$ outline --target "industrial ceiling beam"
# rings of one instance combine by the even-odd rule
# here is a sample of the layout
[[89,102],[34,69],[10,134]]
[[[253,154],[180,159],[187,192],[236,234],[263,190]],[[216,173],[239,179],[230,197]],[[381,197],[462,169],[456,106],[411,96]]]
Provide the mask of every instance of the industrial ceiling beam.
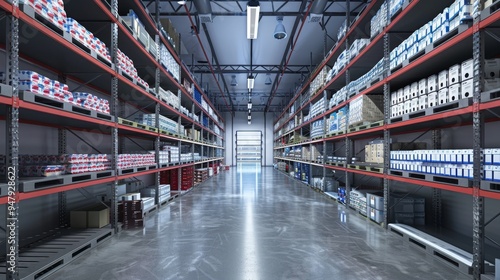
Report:
[[[303,12],[260,12],[260,16],[270,16],[274,17],[279,16],[293,16],[295,17],[303,15]],[[246,12],[212,12],[212,17],[221,16],[246,16]],[[183,12],[160,12],[160,17],[184,16],[187,16],[187,13]],[[322,16],[329,17],[345,17],[346,13],[344,12],[324,12]],[[359,13],[357,12],[351,12],[352,17],[356,17]],[[194,12],[190,14],[193,16],[197,16],[199,12]]]
[[[215,52],[213,44],[209,33],[205,23],[203,23],[202,26],[208,43],[210,48],[211,54],[212,52],[212,57],[215,62],[215,69],[211,69],[214,71],[214,74],[217,74],[218,71],[221,71],[221,69],[217,55]],[[224,88],[224,90],[228,91],[228,87],[225,79],[224,76],[222,76],[222,80]],[[233,104],[231,98],[229,98],[231,107],[233,107]],[[208,73],[211,72],[210,70]]]
[[[260,74],[279,74],[284,72],[286,74],[310,74],[312,70],[309,65],[287,65],[286,69],[284,70],[277,65],[252,65],[251,73]],[[250,65],[216,65],[218,66],[214,73],[221,74],[237,74],[246,73],[250,72]],[[187,65],[189,69],[191,69],[192,73],[210,73],[210,69],[208,65]]]
[[[288,63],[287,58],[292,51],[293,53],[293,47],[294,41],[299,24],[302,18],[301,18],[303,13],[301,12],[305,10],[307,4],[307,0],[303,0],[299,9],[300,13],[300,16],[296,16],[295,22],[287,43],[287,45],[280,64],[280,68],[286,68]],[[274,80],[273,84],[271,88],[271,96],[269,97],[265,111],[268,111],[272,101],[281,81],[282,75],[277,75]],[[308,13],[312,5],[309,5],[307,13]]]

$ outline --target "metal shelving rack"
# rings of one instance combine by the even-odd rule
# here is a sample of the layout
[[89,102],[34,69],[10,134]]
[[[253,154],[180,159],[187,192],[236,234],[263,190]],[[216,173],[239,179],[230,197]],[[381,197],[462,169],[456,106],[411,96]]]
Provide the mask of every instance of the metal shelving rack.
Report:
[[[483,15],[484,1],[479,1],[478,14],[474,15],[474,20],[471,26],[464,28],[437,45],[431,51],[421,55],[401,68],[391,71],[389,65],[389,54],[394,43],[400,40],[397,33],[408,34],[408,26],[418,25],[417,11],[434,6],[423,0],[404,1],[404,6],[392,19],[382,32],[371,39],[370,43],[345,67],[320,90],[335,90],[341,87],[343,78],[348,82],[351,75],[349,70],[356,66],[363,65],[360,61],[377,54],[384,58],[384,68],[382,80],[374,82],[355,96],[382,92],[384,96],[384,121],[382,126],[344,132],[337,135],[285,144],[290,138],[290,134],[309,125],[314,121],[321,118],[326,120],[327,116],[348,104],[352,97],[338,105],[334,106],[318,117],[302,123],[290,130],[284,129],[291,120],[317,99],[316,95],[303,104],[299,104],[298,109],[290,113],[290,108],[296,105],[319,71],[314,73],[304,87],[299,90],[279,117],[274,127],[275,161],[288,163],[299,162],[318,165],[314,159],[307,160],[281,156],[285,148],[304,147],[322,141],[325,147],[333,147],[335,153],[336,143],[345,145],[348,161],[353,152],[350,144],[358,139],[384,138],[384,161],[383,168],[379,170],[365,170],[355,169],[344,163],[329,164],[325,162],[318,164],[326,170],[332,170],[351,175],[356,174],[378,179],[383,182],[384,204],[384,221],[380,224],[387,228],[388,224],[389,197],[392,190],[398,183],[402,183],[425,187],[432,189],[432,199],[433,225],[438,226],[442,225],[442,190],[466,195],[472,197],[472,264],[470,272],[474,279],[480,279],[485,272],[485,240],[489,239],[485,234],[485,227],[499,215],[485,222],[485,207],[486,199],[500,200],[500,192],[487,188],[482,188],[483,152],[485,136],[485,119],[496,117],[487,110],[500,108],[500,101],[495,98],[480,100],[483,95],[483,66],[485,59],[485,49],[487,37],[497,40],[498,36],[489,32],[489,28],[497,28],[500,24],[500,2],[494,1],[493,8],[487,15]],[[390,140],[392,135],[399,135],[415,132],[432,133],[432,149],[441,149],[441,130],[451,126],[471,126],[473,133],[472,144],[473,156],[473,178],[468,182],[469,188],[443,182],[399,176],[390,171]],[[472,56],[474,64],[474,87],[473,96],[467,106],[401,121],[392,122],[390,115],[390,96],[392,87],[400,87],[413,75],[418,76],[418,73],[431,73],[438,63],[450,64],[459,63],[469,52]],[[366,26],[370,15],[381,6],[383,1],[374,0],[370,2],[347,31],[346,35],[334,46],[317,69],[321,69],[343,50],[343,45],[347,48],[350,36]],[[460,118],[460,122],[454,122],[454,118]],[[346,184],[351,185],[347,176]],[[432,7],[439,11],[442,7]]]
[[[5,236],[6,252],[12,252],[16,256],[11,264],[5,266],[5,272],[0,274],[0,279],[41,279],[68,261],[112,236],[119,228],[117,209],[117,187],[120,182],[130,178],[145,175],[155,175],[156,205],[159,201],[159,172],[193,166],[210,166],[223,160],[224,146],[224,121],[208,98],[204,97],[217,116],[213,116],[205,109],[159,63],[159,45],[163,42],[181,68],[181,77],[189,80],[199,91],[203,93],[171,45],[161,33],[155,21],[139,0],[112,0],[108,2],[98,0],[81,3],[73,1],[67,3],[71,10],[68,16],[90,20],[84,24],[104,24],[105,28],[99,28],[99,37],[108,39],[112,63],[103,62],[65,38],[62,30],[56,30],[45,22],[26,13],[18,0],[0,1],[0,12],[5,14],[5,39],[6,67],[6,85],[0,84],[0,111],[5,112],[6,134],[6,166],[14,172],[7,177],[7,183],[0,183],[0,203],[6,206],[5,222],[12,230]],[[101,177],[92,175],[89,179],[78,181],[64,175],[56,178],[62,183],[56,185],[25,190],[27,184],[37,184],[19,178],[19,124],[25,121],[40,126],[58,127],[58,152],[66,153],[66,134],[72,127],[92,132],[93,128],[111,137],[112,171]],[[68,220],[66,193],[97,185],[106,187],[111,195],[111,227],[85,230],[83,241],[70,245],[48,261],[36,261],[24,268],[18,268],[25,254],[36,251],[36,245],[27,250],[19,245],[21,241],[19,223],[19,202],[54,194],[58,195],[59,222],[60,226],[46,242],[57,242],[58,236],[81,234],[67,228]],[[25,99],[30,94],[19,91],[19,65],[22,56],[29,63],[59,74],[60,80],[68,79],[109,95],[111,115],[106,116],[82,113],[62,107],[52,107],[48,104],[37,102],[36,97]],[[121,174],[116,167],[123,137],[136,137],[152,140],[157,160],[162,140],[183,145],[190,145],[193,152],[197,148],[201,149],[202,159],[139,169],[135,172]],[[127,125],[121,118],[120,106],[125,103],[135,105],[145,111],[153,112],[156,117],[156,127],[159,127],[159,114],[178,116],[178,123],[200,132],[201,139],[191,139],[179,134],[165,133],[158,129],[150,129]],[[153,93],[146,90],[119,73],[117,55],[118,47],[131,49],[130,55],[148,65],[146,70],[140,70],[153,82]],[[157,47],[156,55],[149,53],[132,35],[128,28],[119,19],[120,11],[134,9],[150,34],[154,34]],[[181,103],[186,105],[193,114],[200,115],[199,123],[157,98],[160,86],[176,90]],[[35,31],[34,37],[23,42],[25,46],[20,50],[21,28],[30,28]],[[42,58],[36,51],[38,45],[46,45],[47,55]],[[53,57],[72,58],[74,65],[67,65]],[[202,122],[204,116],[209,119],[207,127]],[[9,233],[14,237],[14,243],[9,242]],[[219,133],[215,133],[213,127],[218,127]]]

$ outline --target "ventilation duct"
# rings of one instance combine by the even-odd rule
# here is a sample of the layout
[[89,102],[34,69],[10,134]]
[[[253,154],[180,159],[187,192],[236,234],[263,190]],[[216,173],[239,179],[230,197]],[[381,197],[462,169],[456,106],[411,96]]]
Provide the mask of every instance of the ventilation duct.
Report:
[[199,19],[201,23],[208,23],[212,22],[212,11],[211,7],[210,2],[209,0],[193,0],[194,4],[198,14]]
[[310,12],[308,21],[311,22],[315,23],[316,22],[320,22],[322,18],[324,10],[326,6],[327,2],[327,0],[317,0],[313,2]]

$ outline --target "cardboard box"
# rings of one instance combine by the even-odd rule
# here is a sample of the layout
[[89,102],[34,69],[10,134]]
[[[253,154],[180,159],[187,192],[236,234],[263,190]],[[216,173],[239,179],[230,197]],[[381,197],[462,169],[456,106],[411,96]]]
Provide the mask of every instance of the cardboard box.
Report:
[[109,224],[110,220],[109,221],[110,215],[109,208],[103,205],[94,206],[78,210],[74,210],[70,212],[70,224],[72,228],[101,228]]
[[431,75],[427,80],[427,92],[429,93],[437,91],[438,85],[438,76],[436,75]]
[[448,73],[448,85],[453,85],[461,82],[461,72],[460,74],[461,66],[457,64],[450,67]]
[[427,97],[427,107],[433,107],[437,105],[438,105],[438,97],[437,92],[430,92]]
[[411,87],[410,85],[403,87],[403,101],[407,101],[411,99]]
[[449,91],[448,96],[449,102],[451,102],[456,101],[460,99],[461,88],[461,84],[459,82],[458,84],[454,84],[449,87]]
[[397,91],[396,92],[392,92],[391,95],[391,105],[395,105],[398,104],[398,100]]
[[427,79],[423,79],[418,82],[418,90],[419,96],[422,96],[427,94],[428,93],[427,88]]
[[500,87],[500,78],[495,78],[493,79],[484,79],[483,91],[485,92],[499,89]]
[[462,82],[466,80],[474,78],[473,77],[473,59],[470,59],[463,62],[462,61],[461,68],[461,80]]
[[404,110],[403,114],[409,114],[411,111],[411,100],[408,100],[404,102]]
[[402,103],[404,100],[404,89],[402,88],[398,90],[397,93],[397,97],[398,103]]
[[444,88],[448,87],[448,70],[444,70],[440,72],[439,71],[438,78],[438,90],[440,90]]
[[410,95],[412,99],[418,97],[419,95],[419,89],[418,82],[415,82],[411,84],[410,89]]
[[87,227],[92,228],[101,228],[109,224],[110,223],[109,219],[110,215],[109,208],[108,208],[103,205],[99,205],[87,210]]
[[410,109],[411,112],[415,112],[419,110],[419,99],[420,98],[416,97],[412,99],[411,98],[410,104],[411,108]]
[[469,98],[473,96],[473,88],[474,90],[473,83],[473,79],[469,79],[461,82],[461,91],[460,98],[462,99]]
[[418,110],[423,110],[427,108],[428,103],[427,99],[427,95],[423,95],[419,97],[418,102]]
[[484,74],[486,79],[500,78],[500,58],[495,58],[497,59],[486,59],[484,65]]
[[449,91],[447,87],[440,89],[438,93],[438,104],[440,105],[445,104],[449,102],[448,97],[448,91]]

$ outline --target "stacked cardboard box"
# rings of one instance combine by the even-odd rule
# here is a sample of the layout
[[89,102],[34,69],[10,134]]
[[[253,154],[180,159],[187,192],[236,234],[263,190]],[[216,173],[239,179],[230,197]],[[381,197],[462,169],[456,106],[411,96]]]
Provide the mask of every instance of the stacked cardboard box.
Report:
[[207,180],[209,176],[209,170],[206,168],[202,168],[204,169],[196,169],[194,175],[194,183],[195,185],[203,182]]
[[376,192],[372,193],[367,193],[367,215],[369,218],[377,223],[382,223],[384,219],[384,198],[383,193],[379,192]]
[[[438,73],[410,84],[391,93],[391,102],[390,111],[391,118],[400,116],[428,108],[472,97],[473,91],[473,61],[470,59],[458,64],[454,65],[447,69],[443,70]],[[485,76],[487,79],[489,68],[485,68]],[[497,69],[497,75],[500,68],[500,62]],[[490,60],[486,60],[486,66]]]
[[353,126],[365,123],[369,123],[379,121],[383,119],[383,96],[379,95],[362,95],[352,100],[349,105],[349,116],[348,118],[350,126]]
[[425,198],[421,197],[413,196],[409,196],[405,194],[391,193],[390,198],[390,204],[392,211],[393,218],[396,223],[404,223],[402,224],[421,226],[425,225]]
[[110,223],[110,213],[109,208],[103,205],[93,205],[95,206],[87,207],[82,209],[76,210],[72,210],[70,213],[70,226],[73,228],[102,228]]
[[141,228],[144,226],[143,215],[143,200],[127,200],[125,201],[121,201],[118,205],[118,222],[122,223],[123,229],[128,229]]

